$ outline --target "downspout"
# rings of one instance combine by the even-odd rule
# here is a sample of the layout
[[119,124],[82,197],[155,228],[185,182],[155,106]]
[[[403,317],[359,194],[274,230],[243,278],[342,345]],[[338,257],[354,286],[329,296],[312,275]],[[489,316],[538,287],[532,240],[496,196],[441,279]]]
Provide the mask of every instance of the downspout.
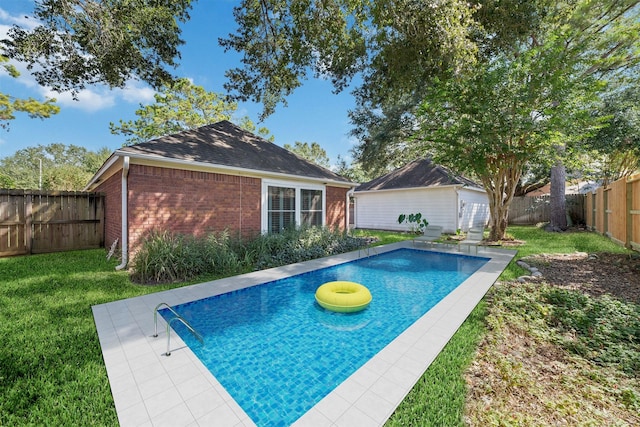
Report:
[[121,264],[115,267],[116,270],[121,270],[125,268],[128,262],[128,182],[127,182],[129,170],[129,163],[130,159],[129,156],[124,156],[121,183],[121,236],[121,248],[122,252],[121,259]]

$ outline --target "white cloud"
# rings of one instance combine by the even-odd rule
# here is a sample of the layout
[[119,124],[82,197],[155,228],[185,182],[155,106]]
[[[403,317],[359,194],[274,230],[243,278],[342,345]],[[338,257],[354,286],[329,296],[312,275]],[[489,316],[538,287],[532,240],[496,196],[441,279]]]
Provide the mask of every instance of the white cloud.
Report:
[[85,89],[78,92],[75,100],[70,92],[60,93],[55,92],[48,88],[41,88],[42,95],[48,98],[55,98],[59,106],[78,109],[89,112],[93,112],[113,107],[116,103],[116,97],[111,93],[107,91],[89,89]]
[[145,86],[141,86],[138,82],[132,81],[128,82],[125,88],[115,90],[121,98],[125,101],[132,103],[139,103],[146,104],[154,101],[154,96],[156,92],[151,87]]
[[119,102],[124,101],[128,103],[147,104],[154,101],[155,92],[151,87],[144,85],[138,81],[130,80],[124,88],[108,89],[106,86],[100,85],[93,86],[80,91],[76,96],[75,100],[70,92],[59,93],[47,88],[41,88],[40,93],[44,96],[50,98],[56,98],[58,104],[62,106],[92,112],[110,108],[114,106]]
[[[43,87],[38,84],[33,76],[24,64],[11,61],[21,74],[17,79],[13,79],[14,82],[19,84],[25,88],[28,92],[24,93],[14,93],[16,96],[25,98],[29,97],[38,96],[46,98],[55,98],[60,106],[93,112],[113,107],[119,101],[124,101],[128,103],[140,103],[144,104],[153,102],[155,91],[148,86],[142,86],[139,82],[133,81],[128,82],[124,88],[109,89],[103,85],[97,85],[86,88],[78,92],[75,100],[70,92],[58,93],[47,87]],[[8,74],[4,69],[0,68],[0,80],[4,77],[10,78]]]
[[10,26],[0,24],[0,39],[5,39],[7,36]]
[[[97,85],[86,88],[77,93],[76,100],[70,92],[58,93],[47,87],[43,87],[38,84],[31,72],[27,68],[26,64],[10,61],[20,73],[20,77],[12,81],[25,89],[27,93],[14,93],[15,96],[24,98],[38,96],[49,98],[55,98],[60,106],[82,110],[89,112],[94,112],[112,107],[120,101],[129,103],[144,104],[153,102],[155,91],[147,85],[136,80],[129,81],[124,88],[109,89],[103,85]],[[25,14],[11,14],[0,7],[0,39],[5,38],[12,25],[18,25],[24,28],[31,29],[38,25],[38,20]],[[0,67],[0,78],[11,78],[4,69]],[[35,66],[33,71],[37,70],[39,66]]]
[[[33,29],[39,24],[38,20],[32,17],[25,14],[13,15],[1,8],[0,9],[0,22],[4,24],[8,24],[8,26],[4,25],[0,25],[0,27],[5,27],[9,28],[9,26],[16,25],[26,29]],[[1,28],[0,30],[0,35],[6,35]]]

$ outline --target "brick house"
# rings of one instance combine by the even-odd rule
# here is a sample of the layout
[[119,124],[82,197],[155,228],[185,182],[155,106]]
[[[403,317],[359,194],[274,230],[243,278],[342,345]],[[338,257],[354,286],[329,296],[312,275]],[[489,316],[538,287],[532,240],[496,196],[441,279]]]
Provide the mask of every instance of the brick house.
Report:
[[163,137],[116,150],[91,179],[85,190],[105,193],[105,244],[111,246],[118,238],[123,261],[119,268],[126,267],[129,253],[134,252],[145,234],[152,230],[167,230],[185,234],[202,235],[208,232],[225,230],[246,237],[260,233],[277,232],[290,225],[314,225],[346,229],[348,222],[348,192],[356,186],[346,179],[308,161],[227,121],[217,123]]

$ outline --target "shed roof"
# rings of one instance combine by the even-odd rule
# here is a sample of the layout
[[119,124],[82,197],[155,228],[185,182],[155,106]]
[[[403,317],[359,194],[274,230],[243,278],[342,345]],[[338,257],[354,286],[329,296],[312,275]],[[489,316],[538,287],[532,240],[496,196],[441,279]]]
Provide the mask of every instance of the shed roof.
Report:
[[481,188],[477,183],[467,178],[455,174],[445,167],[434,163],[430,158],[426,158],[413,161],[402,167],[382,176],[361,185],[356,188],[356,192],[428,187],[457,185],[476,188]]
[[255,135],[226,120],[212,124],[161,137],[145,142],[122,148],[116,152],[124,155],[128,153],[148,156],[159,159],[169,159],[198,162],[257,171],[262,171],[349,183],[349,180],[329,170],[314,164],[277,145]]

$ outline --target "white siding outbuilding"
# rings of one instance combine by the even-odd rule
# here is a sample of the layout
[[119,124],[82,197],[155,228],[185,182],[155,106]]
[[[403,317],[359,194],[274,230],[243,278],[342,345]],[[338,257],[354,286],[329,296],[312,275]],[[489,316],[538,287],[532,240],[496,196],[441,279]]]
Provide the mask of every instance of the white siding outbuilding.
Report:
[[486,192],[471,180],[453,174],[447,169],[433,163],[429,158],[412,162],[401,168],[357,187],[353,195],[355,200],[355,228],[408,231],[408,224],[399,224],[397,220],[400,214],[420,213],[432,225],[442,226],[445,233],[454,233],[459,229],[466,232],[471,227],[484,227],[489,219],[489,207]]

